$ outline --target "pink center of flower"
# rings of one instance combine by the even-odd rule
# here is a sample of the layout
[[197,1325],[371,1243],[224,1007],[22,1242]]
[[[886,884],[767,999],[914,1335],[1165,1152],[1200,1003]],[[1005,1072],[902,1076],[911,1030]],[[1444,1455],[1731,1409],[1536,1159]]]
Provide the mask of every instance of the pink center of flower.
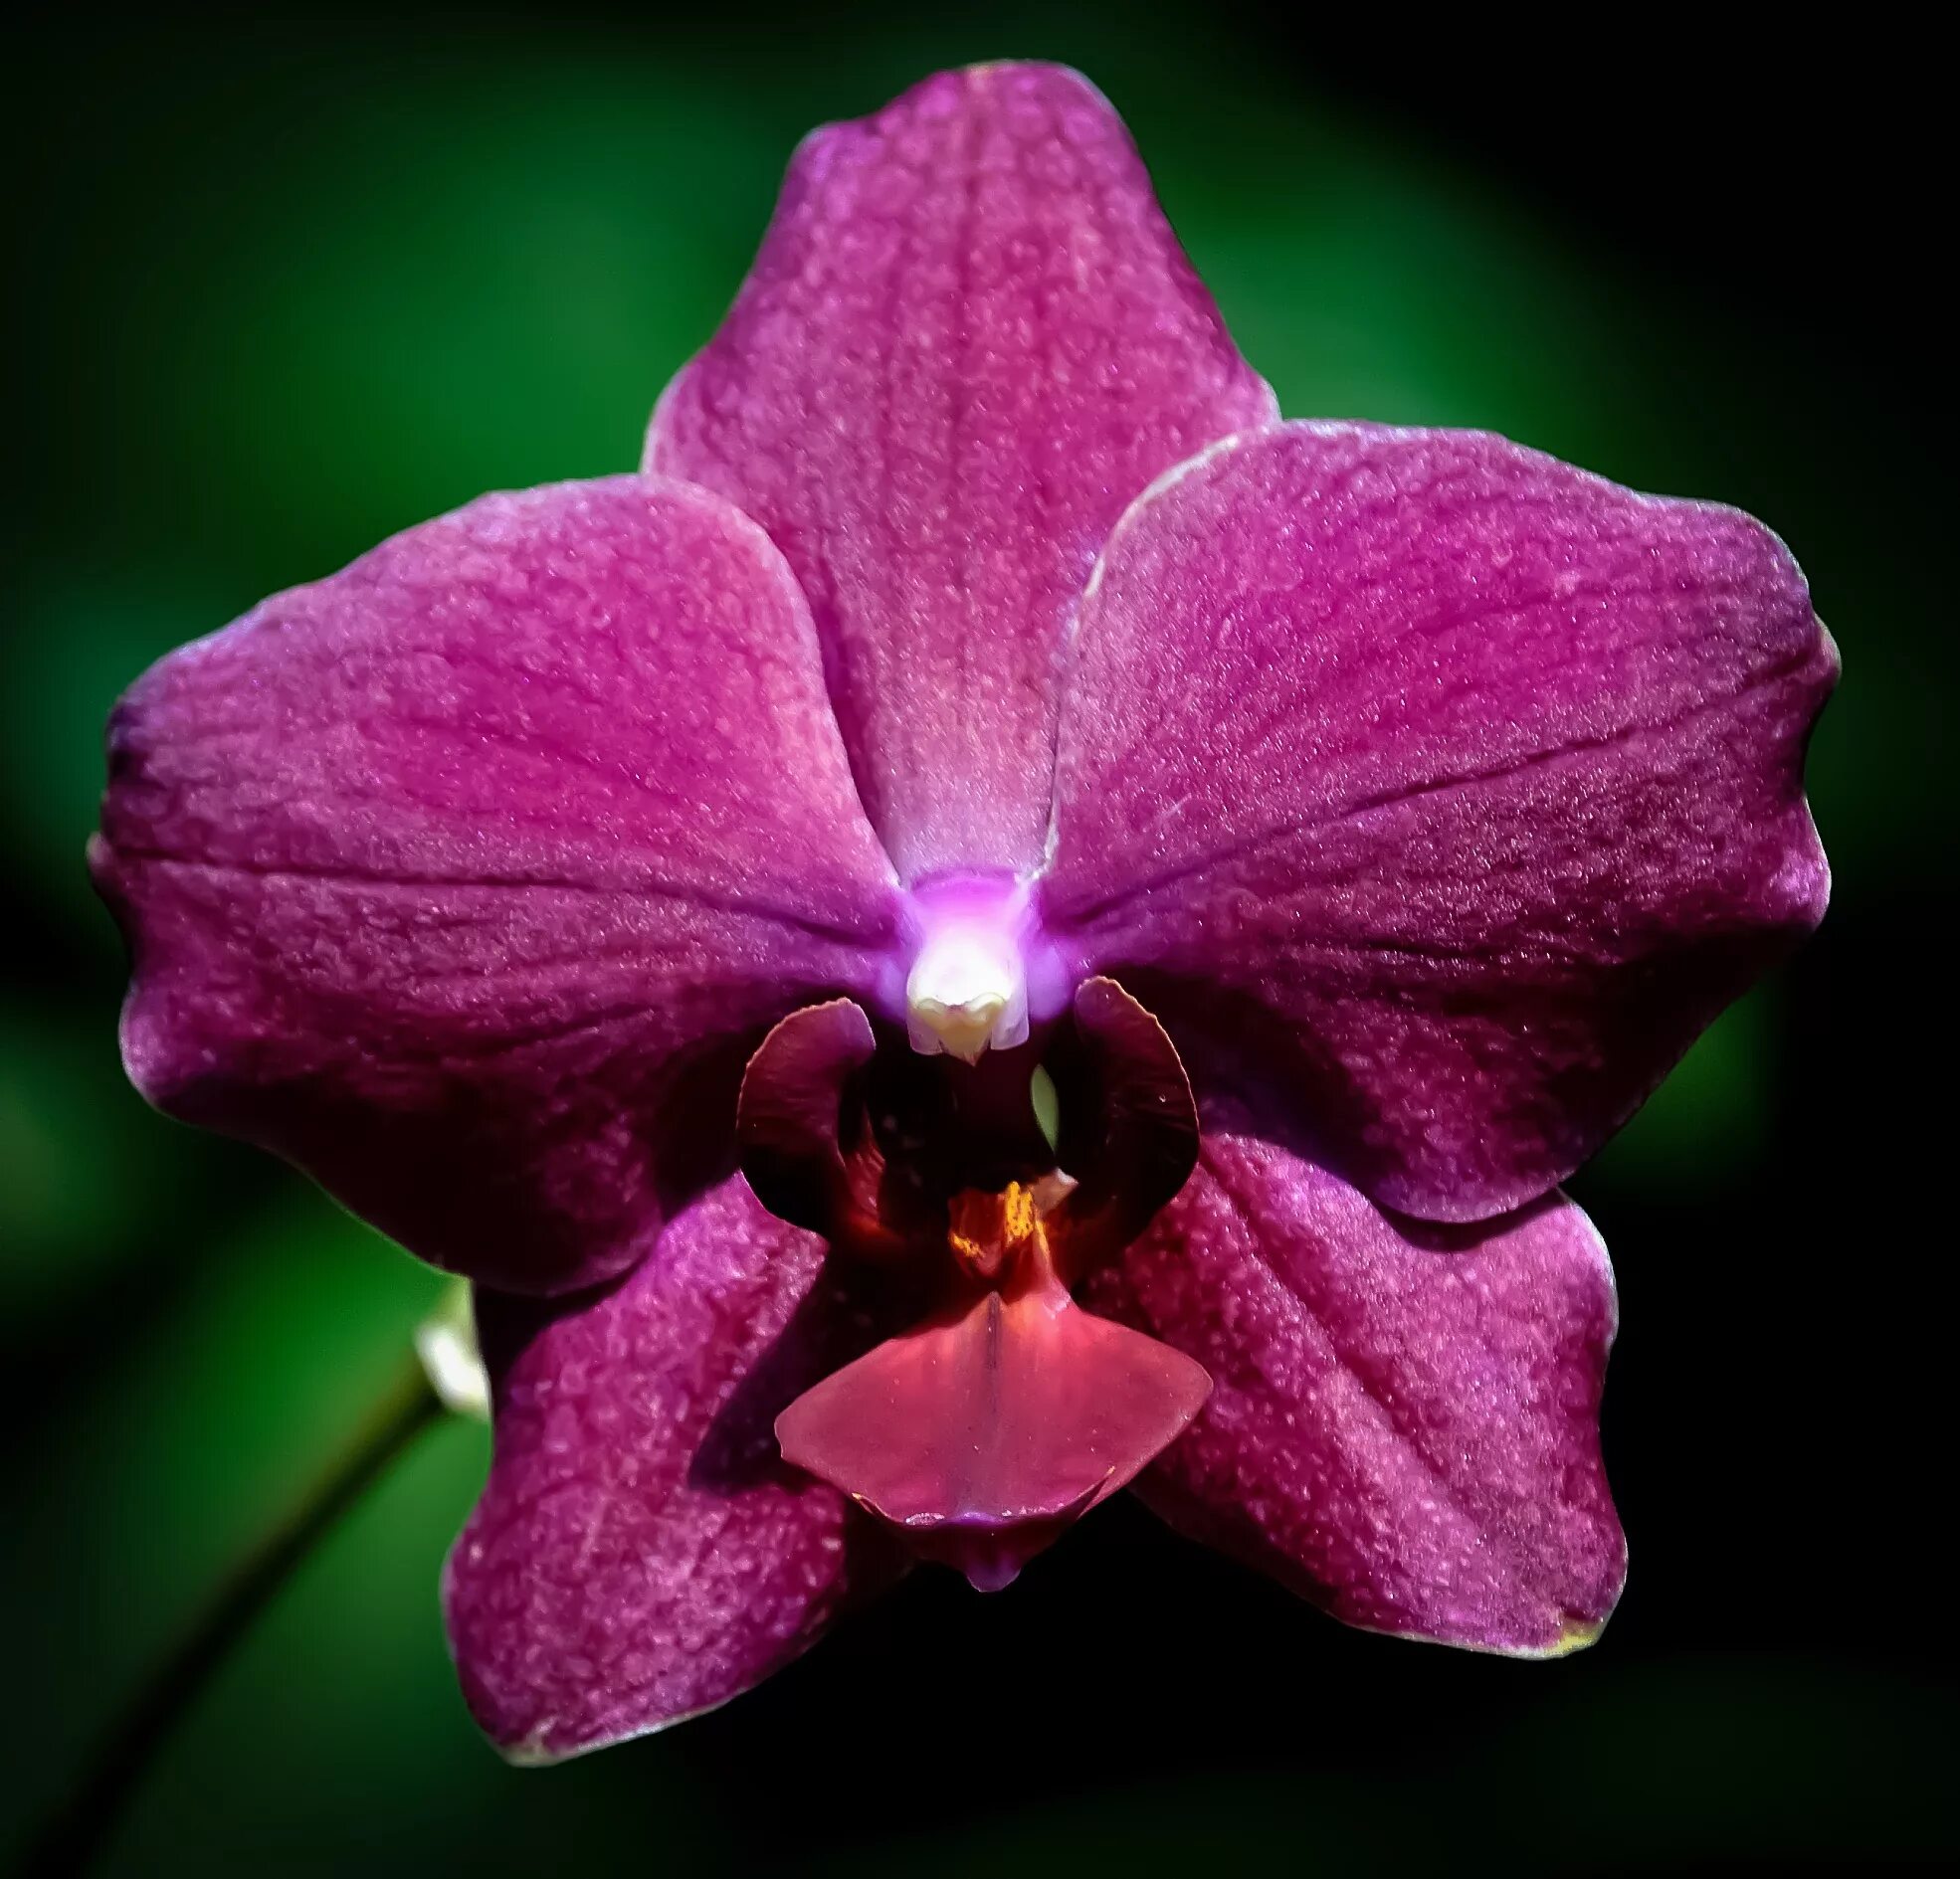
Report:
[[905,1021],[911,1047],[924,1054],[945,1053],[972,1064],[988,1049],[1010,1049],[1028,1040],[1032,1022],[1044,1022],[1062,1011],[1071,989],[1065,969],[1042,930],[1026,883],[988,876],[954,876],[915,889],[911,903],[911,960],[904,987]]

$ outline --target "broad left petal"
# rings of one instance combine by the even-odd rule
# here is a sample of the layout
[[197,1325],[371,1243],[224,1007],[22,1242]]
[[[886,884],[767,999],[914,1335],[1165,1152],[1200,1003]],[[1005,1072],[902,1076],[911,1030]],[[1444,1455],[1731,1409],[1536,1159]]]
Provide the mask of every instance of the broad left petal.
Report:
[[907,880],[947,868],[1032,869],[1048,829],[1054,730],[1068,624],[1099,547],[1126,504],[1163,470],[1214,439],[1277,417],[1271,391],[1239,354],[1160,211],[1134,145],[1110,104],[1078,74],[1046,65],[994,64],[931,77],[871,117],[816,130],[797,151],[761,253],[722,329],[663,396],[648,443],[648,468],[700,482],[733,499],[767,528],[798,572],[825,640],[833,697],[870,818]]
[[776,1414],[805,1388],[864,1350],[877,1334],[824,1274],[822,1241],[767,1215],[738,1177],[707,1193],[668,1226],[655,1255],[607,1293],[549,1304],[479,1291],[479,1327],[494,1390],[494,1456],[487,1489],[448,1560],[443,1595],[451,1641],[470,1710],[502,1753],[522,1764],[555,1761],[661,1728],[727,1701],[800,1655],[847,1605],[887,1585],[905,1569],[902,1551],[832,1488],[783,1464],[771,1428]]
[[1624,1585],[1626,1552],[1599,1451],[1598,1412],[1617,1309],[1606,1249],[1584,1214],[1560,1195],[1480,1227],[1420,1226],[1388,1217],[1336,1176],[1256,1138],[1208,1137],[1192,1181],[1118,1263],[1089,1275],[1083,1302],[1181,1350],[1211,1373],[1213,1392],[1197,1422],[1137,1480],[1137,1492],[1176,1529],[1270,1574],[1348,1624],[1514,1656],[1555,1656],[1594,1640]]
[[548,1294],[600,1283],[646,1253],[678,1203],[732,1167],[736,1081],[759,1035],[792,1008],[840,992],[875,992],[899,929],[895,879],[862,813],[825,693],[814,626],[788,567],[754,522],[704,489],[630,475],[490,496],[394,537],[331,578],[272,598],[226,631],[169,656],[134,685],[114,713],[96,877],[130,937],[134,971],[121,1033],[129,1076],[163,1110],[276,1150],[423,1258],[505,1290]]
[[1082,609],[1059,750],[1054,855],[1041,906],[1052,935],[1088,971],[1112,974],[1158,1016],[1179,1047],[1211,1127],[1244,1121],[1331,1163],[1382,1204],[1433,1219],[1480,1219],[1529,1201],[1569,1174],[1646,1098],[1705,1024],[1822,917],[1829,874],[1803,795],[1805,742],[1839,668],[1796,564],[1770,531],[1733,509],[1642,496],[1491,436],[1292,423],[1214,448],[1136,504],[1112,537]]

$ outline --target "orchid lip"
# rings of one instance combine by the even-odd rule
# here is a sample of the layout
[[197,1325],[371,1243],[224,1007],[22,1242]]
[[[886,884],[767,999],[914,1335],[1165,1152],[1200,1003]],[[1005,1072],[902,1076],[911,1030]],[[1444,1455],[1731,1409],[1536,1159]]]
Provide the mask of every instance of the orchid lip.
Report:
[[1151,1337],[1078,1308],[1064,1284],[1046,1221],[1060,1221],[1072,1184],[1040,1191],[1016,1183],[996,1195],[967,1190],[950,1203],[947,1237],[963,1268],[962,1280],[939,1310],[907,1332],[881,1344],[796,1399],[775,1420],[783,1459],[831,1484],[895,1531],[918,1555],[960,1568],[979,1591],[1000,1590],[1086,1511],[1134,1477],[1190,1424],[1211,1392],[1211,1378],[1196,1361]]
[[[737,1106],[743,1168],[762,1203],[873,1262],[893,1266],[910,1251],[935,1301],[924,1318],[814,1384],[779,1412],[774,1425],[783,1461],[828,1483],[899,1537],[915,1556],[958,1568],[978,1590],[997,1591],[1094,1505],[1129,1482],[1188,1427],[1212,1388],[1205,1368],[1166,1343],[1078,1307],[1071,1290],[1092,1266],[1118,1253],[1180,1189],[1197,1159],[1198,1117],[1186,1074],[1163,1028],[1111,979],[1090,979],[1074,992],[1074,1027],[1058,1026],[1048,1039],[1077,1110],[1066,1124],[1056,1086],[1057,1126],[1039,1140],[1052,1153],[1069,1137],[1078,1171],[960,1188],[910,1215],[867,1121],[864,1073],[877,1047],[870,1019],[848,999],[802,1010],[779,1024],[750,1060]],[[971,931],[976,907],[1014,913],[1009,898],[959,895],[953,932]],[[1025,1059],[980,1069],[965,1080],[981,1090],[1003,1069],[1030,1085]]]

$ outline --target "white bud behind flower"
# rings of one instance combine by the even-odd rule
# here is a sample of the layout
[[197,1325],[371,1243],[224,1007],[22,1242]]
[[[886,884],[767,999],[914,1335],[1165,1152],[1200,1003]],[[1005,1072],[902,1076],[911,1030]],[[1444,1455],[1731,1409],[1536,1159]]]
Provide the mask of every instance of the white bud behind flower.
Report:
[[488,1422],[491,1411],[490,1385],[478,1343],[470,1283],[457,1278],[447,1285],[435,1309],[414,1329],[414,1346],[433,1391],[448,1410]]

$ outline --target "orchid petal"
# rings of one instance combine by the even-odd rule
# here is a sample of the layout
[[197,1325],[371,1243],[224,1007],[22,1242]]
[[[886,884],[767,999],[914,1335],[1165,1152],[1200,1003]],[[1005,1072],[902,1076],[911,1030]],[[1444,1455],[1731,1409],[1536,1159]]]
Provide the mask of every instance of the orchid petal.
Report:
[[722,330],[665,393],[649,440],[647,466],[720,490],[770,530],[801,579],[827,646],[834,698],[868,812],[906,879],[953,867],[1032,868],[1046,835],[1058,687],[1067,625],[1100,545],[1126,503],[1162,470],[1214,439],[1276,417],[1270,390],[1241,359],[1158,209],[1140,160],[1114,110],[1080,76],[1051,66],[993,65],[931,78],[871,118],[818,130],[798,150],[762,252]]
[[122,1044],[131,1079],[162,1109],[276,1149],[424,1258],[517,1291],[557,1291],[604,1279],[650,1247],[676,1202],[731,1167],[735,1083],[761,1030],[804,1000],[876,985],[898,921],[896,886],[859,807],[823,687],[815,633],[788,569],[755,525],[704,490],[631,476],[490,497],[392,539],[335,577],[271,599],[233,628],[167,658],[131,689],[110,724],[110,780],[94,866],[135,953]]
[[604,1295],[546,1303],[479,1292],[479,1324],[495,1385],[494,1456],[487,1488],[448,1561],[443,1596],[453,1649],[472,1714],[507,1757],[525,1763],[557,1760],[675,1723],[739,1694],[799,1655],[846,1605],[885,1586],[903,1570],[902,1552],[831,1488],[782,1466],[770,1431],[772,1418],[797,1392],[862,1349],[872,1334],[822,1273],[822,1242],[767,1216],[737,1179],[708,1192],[669,1224],[656,1254]]
[[1210,1371],[1214,1391],[1201,1418],[1136,1484],[1143,1498],[1179,1530],[1269,1573],[1347,1623],[1513,1655],[1553,1655],[1592,1641],[1606,1621],[1625,1579],[1625,1547],[1602,1465],[1596,1421],[1617,1309],[1606,1251],[1585,1216],[1560,1195],[1482,1226],[1422,1226],[1387,1216],[1337,1177],[1257,1139],[1209,1135],[1193,1180],[1121,1261],[1089,1275],[1084,1301],[1182,1350]]
[[1760,525],[1731,509],[1641,496],[1492,437],[1294,424],[1215,448],[1136,505],[1111,540],[1082,611],[1060,742],[1055,849],[1041,913],[1086,971],[1112,972],[1165,1022],[1199,1089],[1208,1127],[1249,1125],[1328,1161],[1383,1204],[1436,1219],[1479,1219],[1540,1195],[1589,1156],[1655,1087],[1703,1026],[1822,916],[1829,876],[1802,794],[1803,749],[1838,665],[1789,552]]

